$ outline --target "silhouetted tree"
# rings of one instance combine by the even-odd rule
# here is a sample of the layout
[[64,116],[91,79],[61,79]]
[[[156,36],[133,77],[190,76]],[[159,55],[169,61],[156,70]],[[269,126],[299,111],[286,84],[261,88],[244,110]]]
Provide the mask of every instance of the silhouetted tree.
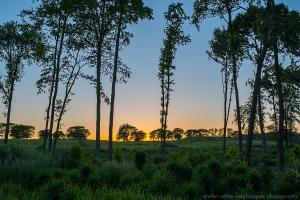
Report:
[[34,50],[33,49],[39,46],[37,42],[39,38],[37,34],[27,25],[23,24],[19,24],[16,22],[13,21],[0,25],[0,61],[4,62],[5,66],[6,74],[0,74],[0,91],[3,95],[2,96],[2,100],[7,110],[4,114],[4,117],[6,117],[6,130],[4,136],[4,144],[8,143],[9,128],[11,112],[13,96],[13,93],[15,89],[16,82],[20,82],[22,77],[24,74],[24,65],[23,61],[26,60],[29,65],[31,63],[34,55]]
[[85,139],[91,134],[90,131],[83,126],[72,126],[74,127],[70,127],[67,129],[67,133],[64,135],[68,138],[80,138]]
[[178,3],[176,4],[172,4],[168,6],[168,11],[164,13],[165,18],[167,26],[165,30],[166,37],[167,38],[163,39],[164,48],[161,49],[161,55],[159,61],[159,71],[158,76],[160,81],[161,93],[161,105],[162,109],[160,112],[161,118],[160,122],[161,122],[162,139],[161,150],[161,154],[164,155],[165,153],[165,143],[166,137],[167,121],[168,111],[170,99],[170,93],[173,89],[171,87],[174,83],[173,77],[174,73],[173,71],[177,68],[173,65],[173,61],[175,57],[178,45],[185,45],[191,41],[190,37],[189,35],[185,35],[182,26],[187,19],[188,21],[188,17],[185,13],[182,7],[183,3]]
[[11,133],[9,135],[13,138],[17,139],[21,139],[26,138],[26,139],[31,138],[34,134],[35,127],[34,126],[26,125],[17,124],[15,125],[11,128]]

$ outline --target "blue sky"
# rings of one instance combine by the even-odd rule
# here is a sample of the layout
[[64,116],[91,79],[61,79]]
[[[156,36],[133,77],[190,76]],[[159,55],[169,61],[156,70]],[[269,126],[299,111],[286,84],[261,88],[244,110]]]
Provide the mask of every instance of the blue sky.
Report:
[[[191,35],[192,43],[179,47],[174,64],[177,68],[174,75],[175,83],[171,97],[168,121],[169,130],[178,127],[183,129],[218,128],[223,127],[223,98],[221,76],[220,72],[221,66],[207,58],[205,51],[209,50],[208,42],[212,37],[213,28],[224,26],[224,21],[218,18],[206,19],[202,24],[200,32],[192,25],[184,24],[185,33]],[[131,68],[132,74],[127,84],[116,84],[116,96],[114,130],[116,132],[121,124],[128,123],[146,132],[153,130],[160,127],[160,89],[158,77],[158,62],[164,36],[165,21],[163,14],[167,9],[169,4],[179,2],[172,0],[145,0],[144,4],[154,9],[154,21],[142,21],[137,25],[130,26],[129,30],[134,36],[130,44],[120,55],[121,59]],[[44,128],[45,109],[48,101],[47,94],[37,95],[37,89],[34,83],[38,80],[41,69],[33,65],[26,66],[25,75],[20,83],[17,83],[13,101],[11,121],[15,123],[32,125],[36,127],[36,132]],[[63,119],[63,132],[70,126],[83,125],[91,131],[90,139],[95,137],[96,110],[96,97],[94,88],[85,80],[79,80],[75,83],[74,90],[75,96],[73,96],[67,112]],[[28,9],[35,6],[31,0],[0,0],[0,25],[11,20],[20,21],[18,15],[22,9]],[[245,84],[246,80],[253,75],[255,68],[252,64],[246,63],[242,66],[239,74],[238,83],[241,105],[245,102],[249,96],[251,91]],[[101,139],[107,139],[109,117],[109,106],[102,104],[101,119]],[[283,2],[291,9],[300,11],[300,0],[275,0],[276,3]],[[182,0],[186,14],[191,16],[193,0]],[[107,77],[103,77],[103,84],[106,94],[110,96],[111,83]],[[233,112],[231,111],[229,122],[229,127],[235,128],[233,122]],[[0,70],[3,74],[4,64],[0,62]],[[0,112],[4,112],[4,106],[0,103]],[[1,114],[0,122],[5,122],[5,118]],[[230,108],[236,108],[234,99]],[[90,73],[94,73],[95,69],[87,69]]]

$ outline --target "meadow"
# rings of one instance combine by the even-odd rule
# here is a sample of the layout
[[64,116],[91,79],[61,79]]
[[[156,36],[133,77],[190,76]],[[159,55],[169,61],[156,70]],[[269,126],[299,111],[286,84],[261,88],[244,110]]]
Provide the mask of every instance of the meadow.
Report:
[[[107,141],[101,141],[101,156],[94,155],[95,141],[91,140],[85,140],[86,147],[81,146],[78,140],[59,140],[56,152],[52,155],[44,154],[42,150],[42,140],[35,139],[23,140],[11,139],[5,147],[0,139],[0,199],[73,199],[183,199],[300,199],[300,144],[289,145],[285,150],[285,172],[278,171],[278,157],[274,142],[268,142],[268,153],[263,155],[260,148],[252,148],[252,167],[247,167],[244,156],[237,151],[238,141],[233,139],[227,139],[227,150],[222,152],[222,138],[196,137],[173,141],[168,141],[168,143],[177,144],[178,148],[167,148],[166,156],[160,156],[160,141],[130,142],[114,142],[113,162],[107,161]],[[261,141],[254,141],[254,144],[261,144]]]

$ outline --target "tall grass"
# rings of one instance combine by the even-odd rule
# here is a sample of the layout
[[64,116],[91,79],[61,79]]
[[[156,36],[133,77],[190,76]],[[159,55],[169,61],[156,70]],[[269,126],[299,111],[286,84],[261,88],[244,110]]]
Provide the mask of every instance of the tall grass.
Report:
[[[220,195],[228,194],[233,195],[239,195],[254,194],[258,195],[275,194],[291,194],[300,195],[300,164],[299,160],[286,158],[286,172],[279,172],[273,161],[278,156],[271,152],[263,156],[259,150],[253,152],[255,166],[248,167],[243,158],[233,147],[224,152],[216,148],[212,149],[181,148],[169,149],[165,157],[160,157],[160,152],[155,149],[133,149],[119,148],[116,157],[116,161],[111,162],[104,159],[104,154],[99,157],[93,154],[93,150],[82,147],[75,143],[70,148],[58,148],[54,155],[45,154],[37,148],[25,147],[17,145],[0,146],[0,199],[104,199],[199,199],[209,194]],[[288,155],[294,156],[291,149],[286,149]]]

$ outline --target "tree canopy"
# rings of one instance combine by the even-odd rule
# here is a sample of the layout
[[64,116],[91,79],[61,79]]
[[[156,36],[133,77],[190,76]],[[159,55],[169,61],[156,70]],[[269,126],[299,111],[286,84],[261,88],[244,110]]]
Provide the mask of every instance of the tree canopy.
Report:
[[78,138],[83,139],[87,139],[87,137],[91,134],[90,131],[83,126],[71,126],[73,127],[69,127],[66,132],[65,136],[70,139],[73,138],[73,139]]

